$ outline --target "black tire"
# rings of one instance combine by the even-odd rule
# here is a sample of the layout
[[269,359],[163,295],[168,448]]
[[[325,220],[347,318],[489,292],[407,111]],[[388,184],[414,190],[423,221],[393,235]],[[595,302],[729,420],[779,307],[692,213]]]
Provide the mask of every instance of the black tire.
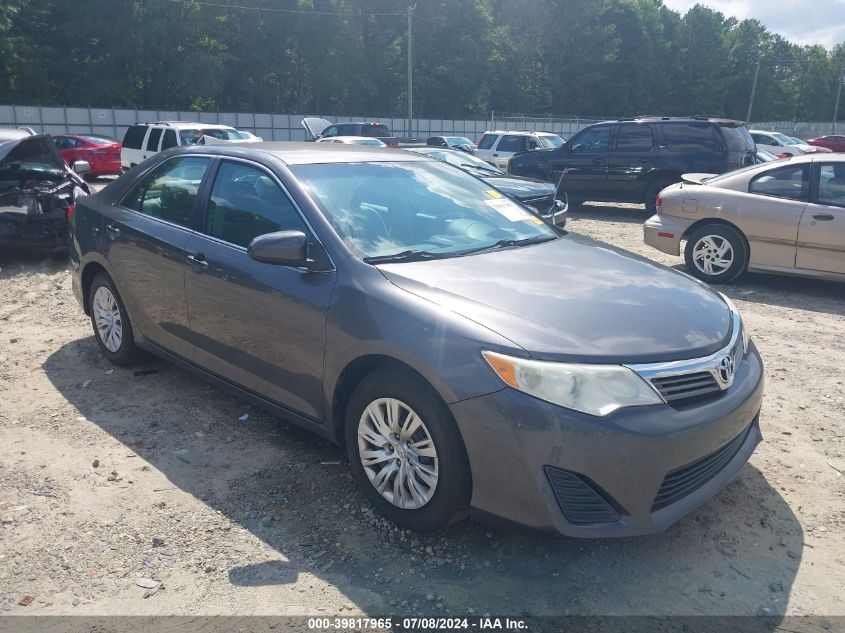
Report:
[[[687,237],[684,255],[686,265],[692,275],[709,283],[722,284],[731,282],[745,271],[748,263],[748,250],[745,240],[740,232],[732,227],[724,224],[709,224],[698,228]],[[726,268],[719,266],[719,253],[712,248],[708,249],[707,243],[702,241],[709,237],[713,238],[710,241],[713,246],[720,248],[726,243],[730,246],[731,262]],[[708,258],[711,263],[712,275],[706,272]]]
[[[430,385],[419,378],[401,370],[382,368],[364,377],[351,394],[345,413],[345,441],[352,474],[359,484],[365,497],[373,504],[378,512],[401,528],[422,532],[437,531],[463,519],[468,512],[472,488],[471,472],[464,443],[452,416],[444,402]],[[415,509],[400,508],[387,499],[377,490],[365,471],[358,445],[358,427],[367,406],[382,398],[393,398],[405,404],[419,416],[433,443],[437,455],[438,477],[430,497],[424,505]]]
[[[99,272],[93,279],[88,291],[88,305],[92,327],[94,331],[94,337],[103,355],[114,364],[122,366],[130,366],[136,363],[141,357],[141,351],[134,343],[134,332],[129,317],[122,300],[111,279],[105,272]],[[95,302],[99,288],[106,288],[113,298],[120,318],[121,335],[119,345],[114,349],[109,349],[103,339],[103,335],[97,325],[95,309]]]
[[676,182],[675,180],[667,179],[662,179],[651,183],[646,189],[644,201],[647,212],[652,215],[656,213],[656,199],[660,191]]

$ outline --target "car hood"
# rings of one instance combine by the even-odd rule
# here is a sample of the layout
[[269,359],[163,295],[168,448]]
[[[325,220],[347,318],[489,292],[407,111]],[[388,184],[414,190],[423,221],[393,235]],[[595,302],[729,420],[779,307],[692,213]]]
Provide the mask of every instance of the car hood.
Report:
[[716,352],[728,343],[731,332],[730,309],[721,297],[700,281],[627,252],[583,237],[569,234],[557,240],[541,244],[448,259],[379,265],[380,272],[394,285],[474,321],[511,340],[535,358],[561,361],[641,363],[699,358]]
[[0,167],[16,162],[38,163],[46,166],[66,171],[66,164],[49,135],[41,134],[0,143]]
[[301,120],[301,124],[312,138],[316,138],[321,135],[324,130],[333,124],[325,119],[317,117],[306,117]]
[[556,194],[556,187],[550,183],[530,178],[508,175],[492,175],[482,177],[483,180],[497,189],[507,194],[520,199],[529,199],[542,197]]

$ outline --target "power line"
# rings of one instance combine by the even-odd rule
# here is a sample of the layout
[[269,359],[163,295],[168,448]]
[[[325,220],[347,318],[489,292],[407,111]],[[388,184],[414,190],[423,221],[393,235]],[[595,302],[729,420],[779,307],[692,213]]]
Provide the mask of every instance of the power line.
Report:
[[404,16],[406,12],[391,12],[357,13],[329,11],[306,10],[284,9],[255,6],[232,5],[196,0],[164,0],[170,2],[191,5],[196,5],[228,9],[235,9],[262,12],[271,13],[294,14],[303,15],[361,16]]

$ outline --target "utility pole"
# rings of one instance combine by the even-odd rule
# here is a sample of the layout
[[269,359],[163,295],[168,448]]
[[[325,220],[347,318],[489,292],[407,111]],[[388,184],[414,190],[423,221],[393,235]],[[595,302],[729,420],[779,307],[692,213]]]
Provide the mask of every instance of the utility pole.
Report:
[[758,53],[754,76],[751,91],[749,103],[747,111],[746,120],[746,124],[747,122],[750,126],[752,109],[755,95],[761,62],[761,54]]
[[407,28],[407,79],[408,121],[406,133],[409,139],[413,137],[413,59],[412,36],[412,22],[413,12],[416,7],[409,0],[407,14],[408,23]]
[[837,123],[840,100],[842,89],[843,84],[845,84],[845,67],[843,67],[839,77],[837,92],[837,97],[836,95],[834,110],[832,128],[832,134],[836,134],[836,127]]

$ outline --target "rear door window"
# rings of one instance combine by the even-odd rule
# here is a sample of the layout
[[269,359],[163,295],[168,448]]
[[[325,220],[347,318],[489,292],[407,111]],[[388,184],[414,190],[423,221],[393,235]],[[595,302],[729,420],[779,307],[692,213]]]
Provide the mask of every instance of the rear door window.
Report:
[[740,152],[752,152],[756,150],[755,141],[745,126],[732,127],[728,126],[721,126],[722,133],[729,151]]
[[819,204],[841,207],[845,207],[845,162],[820,164],[819,175],[818,200]]
[[177,157],[166,161],[157,167],[125,196],[121,204],[140,213],[188,228],[191,226],[193,208],[201,182],[212,160],[208,157]]
[[525,142],[527,137],[518,135],[504,135],[500,140],[496,148],[496,151],[501,152],[520,152],[525,150],[526,146]]
[[215,179],[204,229],[205,233],[229,243],[246,248],[256,236],[283,230],[306,230],[303,222],[292,202],[268,173],[256,167],[235,162],[223,162]]
[[716,126],[706,123],[670,123],[662,127],[664,141],[669,151],[680,152],[718,151],[722,148],[720,139],[716,131]]
[[162,132],[162,128],[151,128],[149,136],[146,145],[146,151],[158,151],[159,142],[161,138]]
[[124,137],[122,144],[123,147],[131,149],[142,149],[144,139],[147,128],[145,125],[136,125],[129,127]]
[[753,178],[749,186],[749,192],[766,196],[799,200],[807,200],[809,189],[809,165],[791,165],[767,171]]
[[361,125],[361,136],[377,138],[389,137],[390,133],[389,128],[383,124],[378,124],[374,125]]
[[498,135],[494,134],[484,134],[480,140],[478,144],[478,149],[486,150],[492,148],[495,142],[498,138]]
[[654,144],[653,133],[651,126],[640,124],[622,124],[617,132],[616,147],[616,151],[622,153],[647,152],[651,150]]

